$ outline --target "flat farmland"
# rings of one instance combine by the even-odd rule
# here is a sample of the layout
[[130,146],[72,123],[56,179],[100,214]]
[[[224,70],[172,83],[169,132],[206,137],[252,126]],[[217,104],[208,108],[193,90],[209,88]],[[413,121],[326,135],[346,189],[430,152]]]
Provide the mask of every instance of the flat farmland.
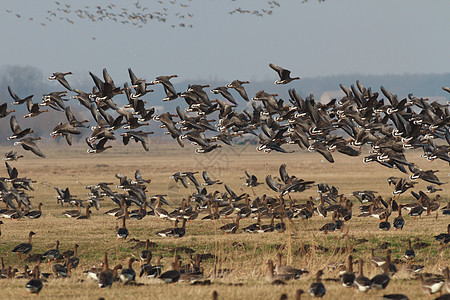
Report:
[[[244,145],[220,148],[207,154],[196,154],[190,145],[183,149],[170,145],[152,145],[149,153],[136,145],[114,147],[101,154],[89,155],[83,145],[47,147],[43,143],[41,148],[48,158],[41,159],[29,154],[10,165],[17,168],[20,177],[33,178],[35,190],[29,192],[34,210],[41,201],[43,214],[39,219],[1,220],[0,254],[6,265],[18,269],[16,276],[22,273],[26,263],[31,269],[36,264],[22,262],[11,250],[17,245],[28,240],[28,231],[34,231],[32,254],[42,253],[55,247],[55,241],[60,240],[60,251],[72,249],[75,243],[79,245],[78,252],[80,263],[68,278],[49,278],[38,297],[61,299],[96,299],[100,297],[107,299],[131,299],[136,297],[162,299],[209,299],[214,291],[218,291],[219,299],[279,299],[284,292],[293,300],[297,289],[308,290],[317,270],[324,269],[323,282],[327,290],[324,297],[330,299],[379,299],[383,294],[404,293],[411,299],[425,298],[418,279],[406,270],[407,263],[403,256],[410,238],[414,246],[424,242],[425,246],[416,249],[415,264],[425,265],[423,273],[442,274],[442,269],[450,265],[450,250],[433,240],[435,235],[446,232],[450,217],[442,214],[441,209],[449,200],[448,184],[441,186],[441,207],[437,212],[414,219],[404,212],[405,225],[402,231],[382,231],[378,229],[379,220],[372,218],[359,218],[359,201],[348,194],[358,190],[373,190],[385,200],[392,196],[393,186],[389,186],[386,179],[391,176],[407,178],[399,170],[386,168],[377,163],[364,164],[361,158],[335,154],[335,163],[330,164],[318,154],[298,150],[293,153],[260,153],[254,150],[256,146]],[[103,213],[117,206],[106,196],[100,203],[100,209],[91,208],[92,214],[90,220],[78,220],[65,217],[62,212],[73,208],[66,204],[62,207],[57,203],[55,186],[64,189],[69,186],[71,194],[82,200],[87,199],[88,191],[85,186],[104,182],[111,183],[112,191],[125,192],[115,187],[120,183],[115,174],[119,173],[132,178],[137,169],[145,179],[151,179],[146,191],[147,198],[163,193],[171,206],[163,208],[170,212],[180,205],[182,198],[186,198],[196,190],[193,185],[186,188],[169,177],[176,172],[199,172],[196,176],[202,183],[201,172],[206,171],[213,180],[220,179],[224,184],[207,186],[208,192],[225,191],[224,183],[238,194],[248,193],[250,201],[264,194],[274,197],[280,196],[265,184],[265,176],[279,177],[279,166],[286,163],[288,173],[302,179],[337,187],[341,193],[353,202],[353,217],[345,223],[343,230],[325,234],[318,229],[332,220],[330,216],[325,219],[315,214],[308,220],[294,219],[286,221],[287,229],[284,233],[273,232],[253,234],[243,233],[242,228],[256,222],[252,217],[242,219],[236,234],[225,234],[217,228],[234,220],[234,215],[213,221],[200,219],[207,214],[202,212],[197,219],[186,224],[186,235],[181,238],[166,238],[157,236],[155,232],[173,226],[173,222],[148,215],[140,220],[127,220],[128,240],[116,240],[116,226],[121,226],[121,221]],[[188,249],[195,251],[191,255],[203,255],[204,280],[210,279],[211,285],[194,285],[187,283],[165,284],[157,280],[136,276],[136,285],[123,285],[115,282],[111,288],[100,290],[96,282],[87,278],[83,271],[101,263],[104,251],[108,253],[110,267],[121,263],[124,267],[128,258],[138,256],[146,239],[151,240],[153,257],[162,256],[163,271],[169,270],[175,254],[180,255],[184,265],[189,259]],[[384,256],[386,247],[392,250],[392,258],[398,269],[385,291],[372,290],[365,294],[358,293],[355,288],[343,288],[339,281],[339,270],[350,252],[355,259],[365,259],[364,272],[368,278],[383,272],[369,263],[373,247],[377,256]],[[285,264],[310,271],[299,279],[286,281],[286,285],[273,285],[266,279],[268,259],[276,260],[277,253],[281,253]],[[450,169],[449,164],[439,160],[430,162],[420,157],[420,151],[408,151],[406,158],[424,170],[439,170],[437,174],[441,182],[447,182]],[[1,299],[17,299],[26,296],[25,285],[28,279],[0,279]],[[302,204],[310,197],[318,198],[317,187],[313,186],[303,192],[290,194],[292,201]],[[243,186],[246,171],[255,175],[262,184],[252,188]],[[398,203],[416,202],[409,190],[400,196]],[[51,273],[53,262],[41,262],[41,271]],[[412,191],[425,190],[429,183],[419,180]],[[214,276],[214,269],[229,269],[224,277]],[[262,224],[269,224],[271,219],[262,219]],[[390,222],[397,216],[397,212],[392,212]],[[6,152],[12,148],[3,147],[0,151]],[[1,176],[8,177],[5,167]],[[133,266],[139,274],[137,261]],[[284,196],[289,208],[289,196]],[[433,200],[437,193],[428,195]],[[129,210],[138,208],[134,204]]]

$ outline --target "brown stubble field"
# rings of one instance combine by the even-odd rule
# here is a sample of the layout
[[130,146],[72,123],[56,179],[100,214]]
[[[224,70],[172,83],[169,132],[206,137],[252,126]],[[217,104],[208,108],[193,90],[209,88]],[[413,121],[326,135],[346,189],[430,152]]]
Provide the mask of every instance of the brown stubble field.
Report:
[[[277,196],[265,184],[252,189],[242,186],[244,170],[256,175],[262,183],[266,175],[278,176],[279,165],[286,162],[288,173],[297,177],[336,186],[346,196],[354,190],[376,190],[384,199],[389,198],[394,187],[387,185],[386,178],[390,176],[403,177],[407,176],[396,170],[388,169],[376,163],[363,164],[362,157],[351,158],[335,153],[335,164],[329,164],[319,154],[300,151],[288,154],[276,153],[265,154],[256,152],[253,146],[224,147],[217,151],[205,155],[195,154],[190,146],[183,150],[171,145],[153,145],[149,153],[134,145],[130,147],[116,147],[101,154],[90,155],[85,152],[85,146],[42,148],[48,158],[42,160],[27,153],[25,158],[10,164],[18,169],[20,177],[25,176],[36,180],[32,204],[43,203],[43,216],[37,220],[4,221],[0,243],[0,254],[8,265],[16,266],[21,273],[24,265],[11,251],[14,246],[26,241],[29,230],[35,231],[32,253],[41,253],[53,248],[56,240],[61,242],[60,250],[72,249],[75,242],[79,244],[80,264],[69,279],[49,279],[38,297],[59,299],[76,298],[80,299],[119,298],[129,299],[138,297],[164,299],[210,298],[213,290],[219,292],[219,299],[278,299],[283,292],[293,299],[296,289],[307,290],[317,269],[325,268],[324,283],[327,289],[326,299],[360,299],[362,295],[351,289],[346,289],[330,279],[338,278],[338,271],[328,267],[345,262],[346,253],[335,248],[354,249],[353,257],[366,259],[365,275],[370,277],[381,272],[368,263],[371,248],[377,248],[381,242],[390,242],[394,260],[401,260],[408,239],[430,243],[429,247],[416,251],[416,263],[426,265],[424,272],[437,273],[450,264],[450,251],[433,241],[433,236],[445,231],[450,218],[442,215],[425,216],[416,220],[406,216],[406,224],[403,231],[380,231],[375,218],[357,218],[359,204],[354,201],[353,218],[346,223],[344,231],[325,235],[317,229],[331,220],[316,215],[308,221],[293,220],[285,233],[245,234],[240,231],[234,235],[225,235],[215,229],[232,220],[223,218],[217,221],[203,221],[199,218],[187,226],[186,236],[180,239],[168,239],[155,236],[156,231],[173,226],[170,222],[149,216],[139,221],[129,220],[126,225],[130,232],[129,239],[148,240],[157,244],[152,256],[162,255],[165,269],[169,269],[176,247],[190,247],[200,254],[212,253],[217,259],[204,261],[205,277],[212,272],[214,262],[221,268],[233,269],[226,278],[212,279],[212,286],[193,286],[186,283],[167,285],[138,278],[139,286],[123,286],[116,283],[109,289],[99,290],[97,283],[87,279],[83,271],[100,262],[104,251],[108,252],[111,265],[122,263],[130,256],[137,257],[141,248],[135,248],[135,242],[116,240],[116,224],[120,224],[112,216],[104,216],[103,212],[114,207],[113,202],[106,197],[98,211],[93,208],[92,220],[75,220],[64,217],[61,213],[71,207],[57,205],[55,187],[70,188],[71,193],[83,200],[87,195],[86,185],[107,182],[119,183],[114,176],[117,172],[132,177],[137,168],[145,178],[151,178],[147,195],[167,194],[171,209],[179,205],[182,198],[193,192],[193,188],[186,189],[180,184],[176,185],[169,176],[178,171],[200,171],[196,178],[201,182],[201,171],[206,170],[212,179],[220,179],[237,193],[249,193],[252,200],[255,194]],[[309,269],[310,273],[283,286],[275,286],[266,281],[266,260],[275,259],[277,251],[281,251],[289,265]],[[384,292],[371,291],[363,297],[375,300],[385,293],[406,293],[412,300],[427,297],[421,290],[417,280],[412,280],[401,262],[396,266],[400,269]],[[17,299],[26,296],[26,279],[0,280],[1,299]],[[419,157],[420,151],[407,153],[407,158],[423,169],[439,169],[438,177],[444,182],[448,181],[449,165],[442,161],[429,162]],[[302,193],[292,194],[292,198],[303,203],[310,196],[318,196],[313,188]],[[329,251],[297,251],[306,245],[327,247]],[[446,205],[449,195],[448,186],[443,185],[441,206]],[[400,202],[413,201],[409,191],[400,197]],[[51,272],[51,264],[42,263],[42,272]],[[414,190],[425,189],[427,182],[419,181]],[[241,227],[254,223],[253,219],[241,220]],[[223,185],[215,185],[207,189],[224,191]],[[188,254],[178,252],[184,261],[188,260]],[[384,250],[377,249],[375,255],[384,256]],[[369,241],[362,244],[356,240],[364,237]],[[0,148],[1,154],[11,148]],[[8,176],[5,169],[0,176]],[[398,214],[392,213],[391,221]],[[265,225],[270,220],[262,220]],[[133,267],[138,270],[138,262]]]

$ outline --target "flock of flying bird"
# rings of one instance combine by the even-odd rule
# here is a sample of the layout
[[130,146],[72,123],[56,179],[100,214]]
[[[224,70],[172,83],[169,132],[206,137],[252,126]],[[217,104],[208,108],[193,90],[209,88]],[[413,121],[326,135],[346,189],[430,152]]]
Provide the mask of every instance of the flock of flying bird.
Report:
[[[75,93],[71,98],[76,100],[91,113],[96,124],[91,127],[92,133],[86,140],[89,153],[100,153],[111,147],[108,142],[116,139],[115,133],[119,132],[125,145],[132,140],[141,143],[145,150],[149,151],[148,135],[153,132],[136,129],[150,125],[149,121],[158,122],[182,148],[186,139],[197,146],[196,153],[207,153],[224,144],[232,146],[234,138],[246,134],[259,138],[257,150],[267,152],[275,151],[287,153],[285,145],[296,144],[299,148],[317,152],[330,162],[334,162],[333,150],[351,156],[359,156],[363,145],[371,145],[371,152],[363,159],[365,163],[374,162],[410,175],[406,178],[389,177],[387,182],[394,185],[393,198],[386,201],[374,191],[355,191],[352,195],[362,203],[360,217],[370,216],[381,220],[379,229],[388,230],[392,227],[387,218],[394,212],[399,212],[392,225],[396,229],[402,229],[405,223],[401,210],[406,210],[414,217],[440,210],[445,215],[450,214],[450,205],[441,208],[439,195],[433,198],[426,194],[437,192],[444,183],[436,175],[436,170],[423,170],[407,160],[404,154],[407,149],[421,148],[425,159],[450,162],[449,149],[450,138],[447,106],[411,95],[401,100],[395,95],[380,87],[385,99],[359,82],[350,88],[340,85],[346,96],[326,104],[317,103],[312,94],[304,99],[293,89],[289,90],[289,103],[261,90],[250,99],[244,87],[248,82],[236,80],[224,86],[211,89],[211,94],[220,94],[224,99],[210,99],[205,85],[192,84],[183,92],[177,92],[170,81],[177,75],[159,76],[152,81],[139,78],[129,69],[130,84],[117,87],[105,68],[102,79],[90,72],[95,85],[91,92],[73,89],[66,77],[72,73],[55,72],[49,79],[58,81],[67,91],[53,92],[42,96],[42,103],[33,103],[33,94],[22,99],[8,86],[14,105],[26,104],[28,111],[24,118],[33,118],[45,112],[41,107],[46,106],[65,113],[68,122],[57,124],[50,135],[56,138],[62,136],[72,145],[72,135],[80,135],[88,120],[79,121],[66,103],[69,91]],[[56,188],[58,202],[79,208],[63,212],[69,218],[90,219],[92,206],[99,210],[104,197],[111,199],[118,207],[105,213],[122,220],[122,227],[117,226],[117,238],[125,239],[130,235],[125,222],[129,219],[139,220],[149,215],[174,222],[173,226],[155,233],[160,236],[179,238],[186,234],[186,224],[205,212],[204,220],[232,217],[235,221],[218,228],[228,234],[238,232],[240,219],[252,217],[258,221],[242,229],[244,233],[285,232],[287,223],[295,218],[308,219],[317,214],[325,218],[331,214],[332,221],[323,225],[319,230],[327,233],[342,229],[352,218],[352,203],[336,187],[288,175],[285,165],[280,165],[279,176],[267,175],[263,183],[255,176],[245,171],[244,184],[252,190],[253,196],[248,193],[238,194],[220,180],[212,180],[206,172],[202,173],[203,183],[199,183],[194,172],[177,172],[170,177],[185,187],[194,186],[196,191],[184,198],[181,205],[170,213],[161,206],[168,204],[163,195],[148,195],[147,185],[151,182],[136,171],[133,180],[122,174],[117,174],[119,192],[111,189],[112,183],[103,182],[87,186],[90,194],[84,201],[71,194],[68,188]],[[33,179],[19,176],[19,171],[7,162],[20,159],[21,155],[11,150],[4,158],[8,176],[0,180],[1,199],[7,206],[0,215],[10,219],[42,217],[41,204],[33,212],[28,191],[33,190]],[[154,266],[150,264],[151,255],[140,257],[142,263],[141,276],[158,277],[167,282],[203,278],[199,260],[183,268],[176,256],[171,269],[163,274],[159,262]],[[166,96],[162,101],[171,101],[182,98],[188,106],[185,110],[177,107],[176,114],[165,112],[158,115],[142,98],[152,92],[147,86],[163,85]],[[110,270],[105,253],[103,268],[89,271],[90,276],[97,279],[100,287],[111,286],[116,275],[124,282],[134,281],[133,259],[129,260],[128,268],[117,267]],[[35,142],[40,137],[31,137],[33,130],[29,128],[22,130],[16,117],[12,115],[10,119],[12,134],[9,138],[39,156],[45,157]],[[268,261],[268,276],[274,280],[298,278],[304,271]],[[412,192],[417,201],[410,204],[397,204],[395,197],[411,189],[419,178],[430,183],[426,191]],[[285,200],[293,193],[304,191],[317,185],[320,204],[316,205],[312,197],[303,204]],[[389,280],[390,253],[384,261],[385,270],[378,279],[372,278],[363,289],[385,288]],[[66,256],[66,264],[55,263],[52,270],[55,277],[66,276],[79,264],[70,260],[77,256],[75,247],[74,254]],[[419,277],[425,290],[431,294],[443,289],[444,279]],[[273,64],[269,64],[279,77],[274,84],[287,84],[301,78],[291,77],[290,71]],[[322,297],[326,289],[320,281],[320,270],[308,293]],[[32,292],[40,292],[42,284],[38,265],[33,273],[34,278],[27,288]],[[13,251],[19,254],[31,254],[33,232],[29,233],[29,242],[17,246]],[[264,183],[276,193],[276,197],[255,194],[253,188]],[[245,101],[252,101],[252,111],[237,111],[238,102],[232,91]],[[126,94],[127,104],[121,107],[112,99],[120,94]],[[450,231],[434,238],[446,245],[450,240]],[[5,117],[12,113],[5,102],[0,108],[0,117]],[[208,191],[209,186],[222,184],[226,191]],[[37,259],[54,259],[50,254],[42,254]],[[2,275],[11,276],[12,270],[2,269]],[[214,124],[211,115],[216,112],[219,120]],[[353,274],[355,286],[357,282],[350,266],[346,272]],[[129,212],[128,208],[134,204],[139,208]],[[83,206],[87,210],[84,216],[80,211]]]
[[[389,168],[395,168],[406,174],[408,168],[414,173],[418,170],[413,163],[408,162],[404,154],[407,149],[423,148],[423,157],[429,160],[440,159],[450,163],[449,148],[450,135],[448,123],[449,117],[447,105],[410,95],[402,100],[381,86],[382,94],[386,97],[380,99],[380,94],[365,87],[358,81],[350,88],[340,85],[345,96],[325,104],[318,103],[311,94],[304,99],[293,89],[289,89],[289,102],[277,99],[277,95],[260,90],[250,99],[244,87],[249,81],[235,80],[228,84],[211,89],[212,95],[219,95],[224,98],[211,100],[206,90],[208,85],[190,84],[184,92],[177,92],[170,81],[178,75],[160,76],[150,81],[138,77],[129,68],[130,85],[117,86],[105,68],[103,72],[103,80],[89,71],[95,85],[90,93],[72,88],[66,78],[72,72],[55,72],[48,80],[58,80],[66,90],[52,92],[42,96],[42,103],[32,102],[33,94],[22,99],[8,86],[8,91],[14,100],[13,105],[26,104],[28,111],[24,118],[36,117],[48,110],[40,108],[46,106],[58,111],[64,111],[68,121],[57,124],[51,133],[53,137],[64,136],[68,144],[72,144],[72,135],[80,135],[88,120],[79,121],[67,105],[69,92],[75,93],[71,98],[78,100],[81,105],[89,110],[96,124],[91,126],[92,132],[87,141],[90,153],[100,153],[111,147],[107,142],[116,139],[115,132],[120,131],[125,145],[131,140],[142,143],[145,150],[149,150],[148,136],[154,132],[141,129],[150,125],[149,121],[157,121],[182,148],[186,139],[199,147],[194,150],[198,153],[207,153],[225,144],[232,145],[234,138],[245,135],[252,135],[259,140],[258,151],[293,152],[283,148],[288,144],[295,144],[300,148],[319,153],[329,162],[334,162],[333,152],[337,151],[349,156],[361,156],[361,147],[370,143],[372,150],[363,159],[365,163],[376,162]],[[148,107],[143,97],[149,95],[153,90],[147,87],[162,84],[166,95],[161,101],[184,100],[188,107],[183,109],[178,106],[175,113],[167,111],[156,116],[154,107]],[[40,138],[27,136],[34,131],[29,128],[22,130],[14,114],[10,119],[10,126],[13,133],[8,139],[15,140],[37,155],[44,157],[34,141]],[[286,84],[300,77],[290,77],[290,71],[273,64],[268,64],[280,76],[275,84]],[[252,110],[237,110],[238,102],[233,94],[234,89],[244,101],[252,101]],[[127,104],[120,107],[113,99],[120,94],[126,94]],[[8,110],[6,102],[0,106],[0,117],[5,117],[14,110]],[[218,118],[218,122],[211,118],[213,114]]]
[[[78,6],[72,2],[68,3],[61,0],[55,2],[54,9],[48,9],[44,20],[41,20],[41,25],[45,26],[57,20],[66,22],[70,24],[75,24],[76,20],[86,20],[90,22],[104,22],[109,21],[141,28],[153,22],[157,22],[170,24],[170,28],[193,28],[192,20],[194,13],[190,10],[191,6],[192,0],[181,1],[177,0],[161,1],[152,1],[152,6],[146,1],[137,1],[132,3],[132,5],[123,6],[118,4],[111,3],[105,6],[98,5],[92,6]],[[252,15],[260,17],[272,15],[274,9],[280,7],[279,3],[275,1],[266,1],[263,7],[256,9],[244,9],[240,7],[229,11],[228,14],[232,15],[237,14]],[[5,11],[10,14],[14,13],[17,18],[23,18],[19,12],[13,12],[10,8]],[[34,21],[36,17],[27,17],[28,21]]]

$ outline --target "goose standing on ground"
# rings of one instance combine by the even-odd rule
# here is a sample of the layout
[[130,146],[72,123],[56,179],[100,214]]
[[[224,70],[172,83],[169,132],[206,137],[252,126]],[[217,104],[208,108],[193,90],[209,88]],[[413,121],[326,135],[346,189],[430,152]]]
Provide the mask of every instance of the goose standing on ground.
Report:
[[46,251],[42,256],[42,257],[47,259],[48,261],[49,262],[53,260],[58,259],[61,255],[59,249],[59,247],[60,243],[58,239],[56,242],[56,247],[53,249]]
[[418,277],[421,283],[422,290],[429,295],[437,293],[441,293],[442,296],[442,289],[444,285],[445,281],[443,279],[437,278],[430,278],[424,279],[422,275],[421,273]]
[[140,266],[141,266],[142,262],[147,260],[149,258],[150,261],[152,257],[152,253],[149,249],[150,242],[148,238],[146,241],[145,247],[146,248],[139,253],[140,262]]
[[85,215],[81,215],[76,218],[76,219],[80,220],[84,220],[82,219],[86,220],[90,219],[91,210],[90,209],[90,205],[86,205],[86,213]]
[[315,282],[311,284],[308,290],[308,292],[311,296],[318,297],[322,297],[324,296],[326,292],[326,288],[325,287],[321,281],[321,276],[323,275],[323,271],[322,270],[318,270],[316,274]]
[[353,264],[352,255],[350,255],[348,256],[346,272],[341,275],[341,278],[340,276],[342,286],[347,287],[352,287],[354,284],[355,279],[355,275],[353,271]]
[[274,83],[277,84],[286,84],[294,80],[296,80],[300,79],[300,77],[296,77],[292,78],[290,76],[291,71],[288,70],[280,67],[271,63],[268,65],[279,74],[280,79],[275,81]]
[[379,223],[379,229],[384,231],[388,231],[390,229],[391,225],[389,221],[388,222],[389,215],[387,214],[386,213],[385,220]]
[[370,279],[364,276],[363,271],[363,260],[361,259],[359,259],[359,275],[355,278],[354,283],[354,284],[359,291],[362,292],[366,292],[370,290],[371,288],[372,283]]
[[18,254],[20,259],[21,259],[21,253],[27,255],[31,252],[32,248],[32,236],[36,234],[32,231],[30,231],[29,234],[29,238],[28,243],[22,243],[15,247],[12,251],[13,253],[17,253]]
[[78,209],[76,210],[68,210],[64,212],[63,211],[63,215],[69,218],[76,218],[80,216],[81,214],[81,202],[79,202],[77,206],[78,206]]
[[[71,258],[70,256],[72,255],[66,255],[67,251],[63,252],[63,256],[69,257],[69,262],[67,263],[71,264],[72,268],[75,269],[76,269],[78,265],[80,260],[79,259],[77,254],[77,250],[79,246],[80,245],[76,244],[74,246],[73,256]],[[68,265],[65,266],[68,267]]]
[[402,218],[402,213],[401,211],[403,207],[403,205],[399,205],[398,208],[398,216],[394,219],[393,224],[393,228],[394,226],[395,230],[400,229],[402,230],[405,223],[405,221],[403,217]]
[[383,266],[384,272],[381,274],[376,275],[371,279],[372,283],[372,287],[376,288],[377,289],[385,289],[389,283],[390,282],[389,273],[389,266],[391,262],[390,251],[389,249],[387,252],[385,261]]
[[30,293],[35,293],[37,294],[42,290],[43,284],[41,280],[39,278],[40,275],[39,266],[35,266],[34,270],[33,271],[33,279],[32,279],[26,284],[27,294]]
[[374,254],[374,250],[372,247],[371,251],[371,255],[370,262],[376,266],[377,267],[381,267],[385,262],[385,258],[379,256],[375,256]]
[[230,233],[235,234],[239,227],[240,216],[238,216],[235,222],[229,223],[220,227],[219,230],[221,230],[225,232],[225,234]]
[[449,294],[450,292],[450,272],[448,267],[447,266],[444,270],[445,284],[445,288]]
[[122,227],[117,229],[117,239],[126,239],[128,237],[129,233],[128,229],[126,227],[126,217],[128,216],[123,216],[122,219]]
[[135,260],[134,258],[129,258],[128,263],[128,268],[122,270],[120,273],[119,277],[122,283],[125,284],[129,283],[134,281],[135,279],[136,274],[132,267],[132,265]]
[[291,266],[283,265],[282,264],[282,256],[280,252],[278,252],[277,255],[277,263],[275,267],[275,271],[277,275],[281,275],[289,277],[289,279],[298,278],[303,274],[308,272],[302,269],[298,269]]
[[408,243],[408,249],[405,250],[404,255],[405,259],[410,260],[411,260],[412,264],[413,262],[414,264],[415,252],[412,248],[411,244],[411,240],[409,238]]
[[289,280],[295,278],[291,275],[281,274],[274,274],[274,265],[272,260],[268,260],[266,264],[267,264],[267,270],[266,279],[273,284],[284,284],[283,280]]
[[[103,271],[100,272],[97,277],[98,277],[98,284],[100,288],[110,287],[113,283],[114,279],[114,271],[108,268],[108,264],[107,253],[105,252],[104,254]],[[116,266],[113,270],[117,271]]]
[[41,206],[44,204],[40,203],[38,205],[38,209],[34,211],[30,211],[24,214],[25,217],[32,219],[37,219],[41,217],[42,213]]
[[178,269],[179,267],[178,258],[176,255],[174,263],[173,261],[171,265],[172,269],[165,272],[160,275],[159,279],[166,283],[176,283],[179,279],[181,275]]

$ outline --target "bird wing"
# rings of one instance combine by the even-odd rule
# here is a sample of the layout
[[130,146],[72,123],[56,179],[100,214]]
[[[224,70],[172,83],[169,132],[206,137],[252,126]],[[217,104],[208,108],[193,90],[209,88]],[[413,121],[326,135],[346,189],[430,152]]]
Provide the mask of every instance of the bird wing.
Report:
[[269,187],[273,190],[277,192],[280,192],[281,190],[281,184],[274,181],[270,175],[269,175],[267,176],[266,177],[266,182]]
[[17,121],[15,116],[13,114],[10,119],[10,125],[12,132],[16,134],[17,133],[21,132],[21,129]]

